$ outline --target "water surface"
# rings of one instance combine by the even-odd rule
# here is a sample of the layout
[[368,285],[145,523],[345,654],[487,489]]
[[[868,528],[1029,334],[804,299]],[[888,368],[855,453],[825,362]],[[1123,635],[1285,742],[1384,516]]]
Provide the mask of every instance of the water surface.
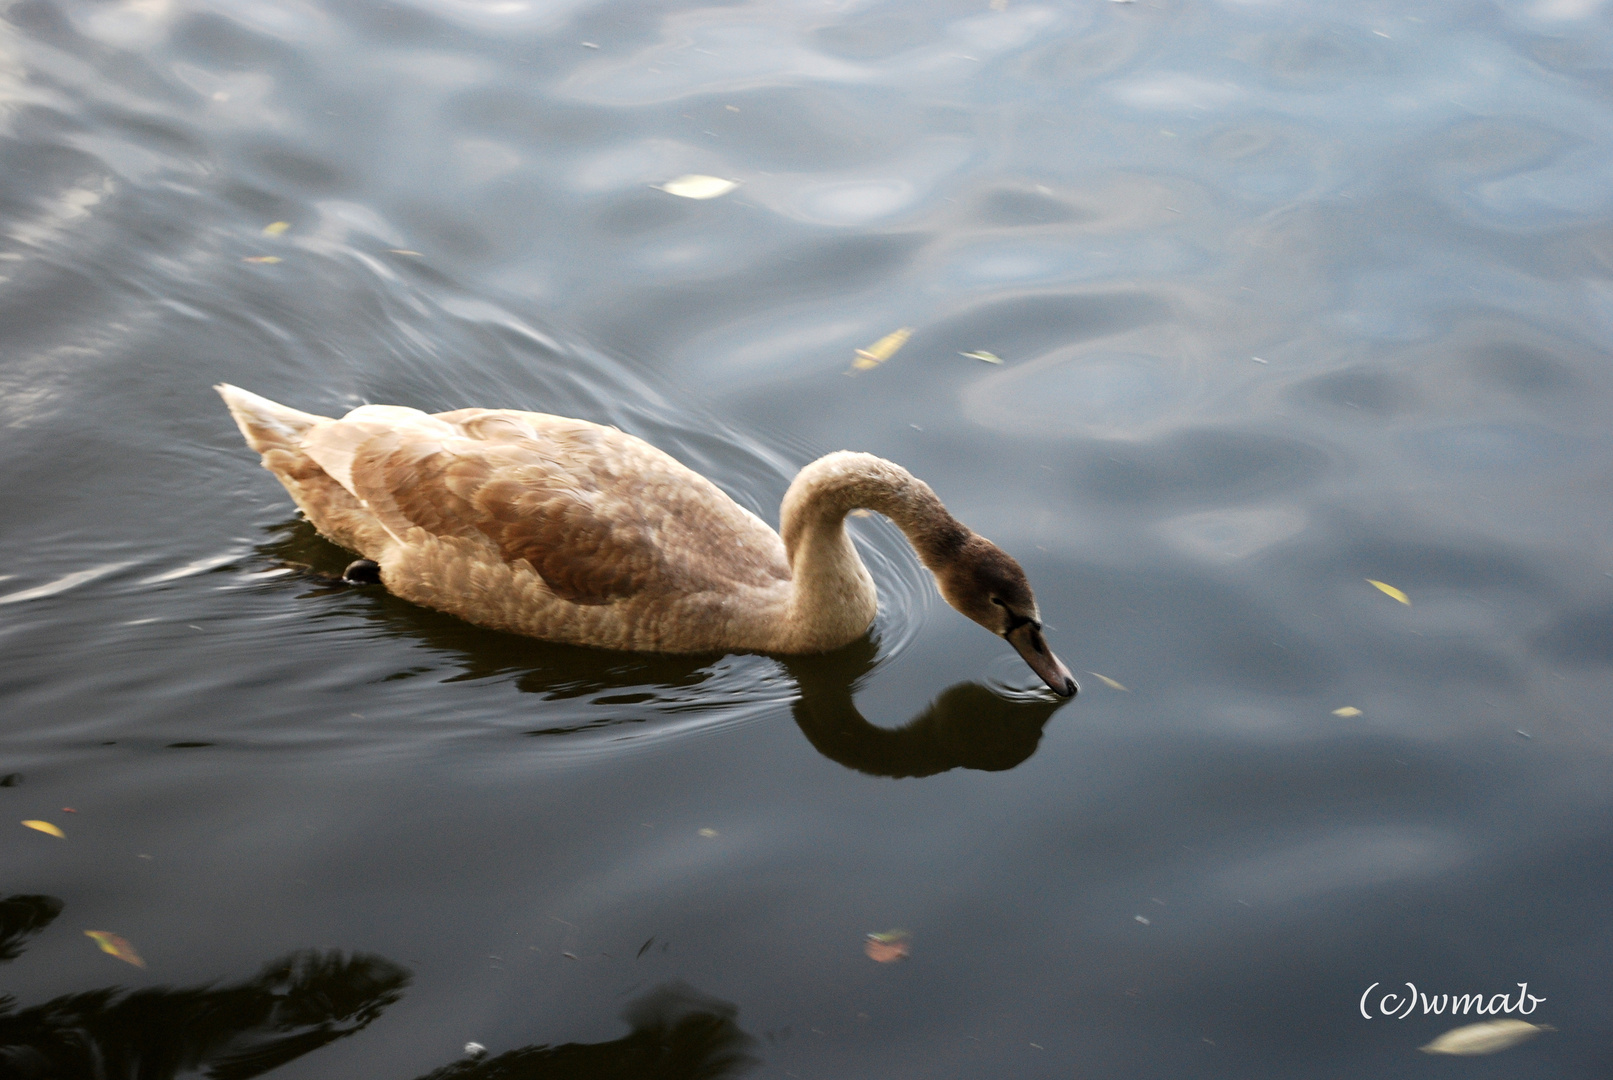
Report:
[[[16,1],[0,6],[0,808],[1,1055],[24,1076],[112,1075],[333,1077],[694,1075],[780,1077],[1068,1077],[1603,1076],[1607,1073],[1613,562],[1608,504],[1613,318],[1613,28],[1599,0],[1407,5],[1176,0],[953,3]],[[1081,697],[1058,708],[1003,645],[948,609],[887,522],[854,522],[883,599],[870,639],[825,658],[639,657],[511,639],[334,579],[350,556],[317,537],[245,447],[209,385],[221,381],[330,415],[363,403],[531,408],[614,424],[664,447],[770,521],[796,468],[840,447],[900,460],[1025,566]],[[1470,1016],[1363,1017],[1360,1004],[1409,982],[1430,995],[1531,992],[1552,1032],[1491,1059],[1437,1060],[1416,1049]],[[740,182],[720,199],[682,200],[658,187],[691,172]],[[849,375],[856,351],[905,326],[913,337],[882,366]],[[906,961],[870,960],[865,934],[906,931]],[[97,950],[85,929],[126,938],[144,969]]]

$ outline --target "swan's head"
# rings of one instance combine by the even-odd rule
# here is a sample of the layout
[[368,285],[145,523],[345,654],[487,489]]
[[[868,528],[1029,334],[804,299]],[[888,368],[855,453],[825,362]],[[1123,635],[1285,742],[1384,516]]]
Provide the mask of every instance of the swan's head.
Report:
[[1065,697],[1074,696],[1078,688],[1069,670],[1046,645],[1036,601],[1023,571],[1015,560],[985,538],[971,534],[953,557],[934,570],[940,591],[950,605],[991,632],[1005,638],[1044,682],[1056,693]]

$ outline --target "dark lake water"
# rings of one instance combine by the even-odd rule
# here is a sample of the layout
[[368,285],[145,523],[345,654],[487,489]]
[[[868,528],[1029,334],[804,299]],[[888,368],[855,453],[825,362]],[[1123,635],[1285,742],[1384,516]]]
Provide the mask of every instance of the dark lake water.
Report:
[[[1599,0],[1434,3],[760,0],[9,1],[0,9],[0,897],[0,1069],[21,1077],[800,1077],[1604,1077],[1613,1072],[1613,514],[1613,8]],[[1081,695],[1054,704],[1006,646],[947,608],[897,532],[878,517],[854,522],[883,599],[870,639],[824,658],[630,656],[505,637],[334,579],[351,556],[317,537],[243,443],[210,385],[221,380],[326,415],[363,403],[530,408],[615,424],[669,450],[771,522],[797,468],[841,447],[899,460],[1024,565]],[[1529,992],[1550,1032],[1492,1057],[1437,1058],[1417,1048],[1478,1015],[1381,1015],[1407,982],[1422,996]],[[880,367],[851,373],[855,352],[906,326],[912,338]],[[739,182],[705,201],[661,190],[687,173]],[[866,935],[899,931],[911,955],[876,963]],[[86,930],[126,939],[143,969],[98,949]]]

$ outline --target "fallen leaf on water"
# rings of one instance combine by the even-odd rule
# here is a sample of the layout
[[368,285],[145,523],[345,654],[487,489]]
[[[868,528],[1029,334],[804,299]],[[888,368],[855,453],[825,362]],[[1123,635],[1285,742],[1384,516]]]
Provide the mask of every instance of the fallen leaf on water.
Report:
[[1362,710],[1356,707],[1350,706],[1345,706],[1331,711],[1333,715],[1347,718],[1362,715]]
[[712,199],[726,194],[738,186],[737,182],[712,176],[697,174],[690,174],[670,180],[659,189],[676,196],[698,200]]
[[719,835],[718,834],[717,830],[710,828],[702,828],[698,831],[698,835],[705,838],[713,838]]
[[1115,680],[1109,677],[1093,671],[1088,672],[1113,689],[1121,691],[1130,692],[1127,687]]
[[1370,584],[1385,594],[1406,605],[1410,605],[1411,601],[1405,593],[1396,587],[1374,579],[1364,579]]
[[1426,1053],[1470,1056],[1494,1053],[1518,1044],[1543,1031],[1555,1030],[1546,1025],[1536,1025],[1522,1020],[1506,1019],[1468,1025],[1448,1031],[1420,1049]]
[[244,257],[243,261],[250,263],[261,264],[275,264],[282,261],[280,257],[270,256],[252,256],[250,257]]
[[262,231],[263,235],[272,236],[278,236],[286,232],[291,226],[289,222],[285,221],[277,221],[265,227]]
[[857,371],[869,370],[883,363],[896,353],[910,338],[913,329],[905,327],[884,336],[866,349],[856,349],[853,369]]
[[871,933],[865,936],[865,953],[876,962],[887,963],[897,961],[906,958],[910,952],[909,934],[903,930],[893,930],[882,933]]
[[421,252],[408,249],[387,249],[388,253],[419,257],[423,257]]
[[25,820],[20,823],[29,828],[60,838],[65,838],[65,835],[60,828],[51,823],[41,820]]
[[962,352],[959,354],[964,357],[976,359],[991,364],[1000,365],[1004,363],[1003,359],[988,351],[982,350]]
[[119,959],[138,967],[144,968],[146,964],[127,940],[115,934],[104,931],[91,931],[87,930],[83,932],[95,941],[101,950]]

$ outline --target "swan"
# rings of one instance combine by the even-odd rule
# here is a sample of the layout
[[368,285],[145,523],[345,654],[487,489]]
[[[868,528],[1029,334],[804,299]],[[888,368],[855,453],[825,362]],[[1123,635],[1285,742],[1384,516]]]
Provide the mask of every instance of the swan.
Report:
[[779,534],[707,480],[640,438],[591,422],[540,413],[472,408],[433,414],[402,406],[364,405],[337,419],[301,412],[226,383],[216,387],[249,445],[323,536],[364,557],[347,574],[379,581],[394,595],[482,626],[553,641],[623,650],[677,653],[752,651],[779,654],[818,654],[843,647],[866,634],[878,610],[875,586],[844,528],[845,514],[860,507],[886,515],[904,532],[951,607],[1009,642],[1053,692],[1069,698],[1078,690],[1070,671],[1047,647],[1033,591],[1016,560],[954,519],[928,485],[900,466],[870,454],[839,451],[805,465],[785,493]]

